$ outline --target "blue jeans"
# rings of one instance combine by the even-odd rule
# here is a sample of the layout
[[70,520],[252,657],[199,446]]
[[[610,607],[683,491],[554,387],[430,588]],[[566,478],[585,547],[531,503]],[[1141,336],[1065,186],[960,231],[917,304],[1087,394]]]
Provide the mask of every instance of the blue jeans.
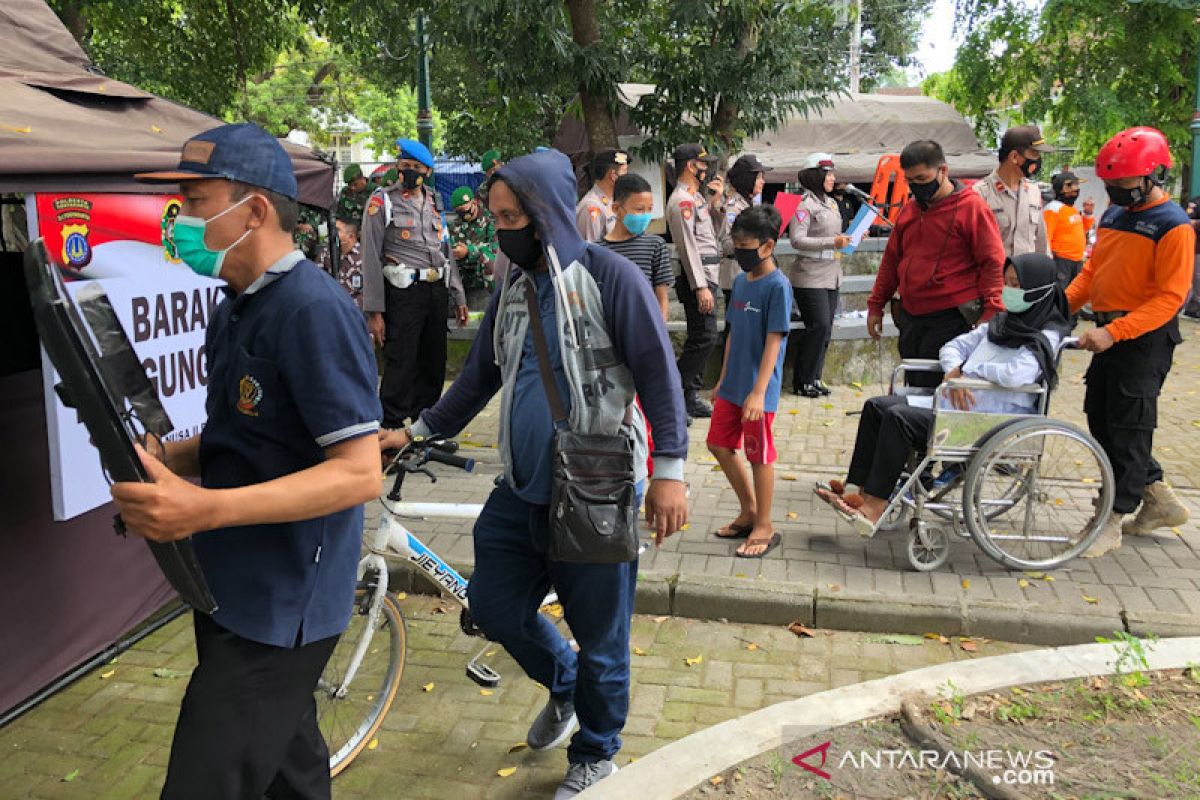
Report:
[[[475,568],[467,587],[472,618],[488,638],[501,644],[531,678],[547,687],[555,699],[573,699],[580,724],[567,753],[570,763],[584,763],[613,758],[621,746],[620,734],[629,711],[630,635],[638,561],[619,564],[582,564],[553,561],[546,556],[549,537],[549,507],[526,503],[506,486],[499,486],[490,496],[474,528]],[[578,656],[551,622],[537,611],[552,584],[557,591],[566,621],[580,648]]]

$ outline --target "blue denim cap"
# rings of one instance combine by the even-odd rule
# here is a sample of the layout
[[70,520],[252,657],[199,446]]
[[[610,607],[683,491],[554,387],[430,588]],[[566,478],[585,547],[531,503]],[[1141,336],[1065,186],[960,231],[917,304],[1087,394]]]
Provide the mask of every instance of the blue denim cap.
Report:
[[176,183],[189,180],[217,178],[240,182],[277,193],[293,200],[299,195],[291,160],[277,139],[254,123],[225,124],[204,132],[190,139],[184,144],[177,169],[173,170],[135,174],[135,179],[146,183]]
[[404,158],[415,160],[430,169],[434,169],[435,165],[433,156],[427,147],[418,141],[410,139],[401,138],[396,140],[396,144],[399,149],[397,157],[398,160]]

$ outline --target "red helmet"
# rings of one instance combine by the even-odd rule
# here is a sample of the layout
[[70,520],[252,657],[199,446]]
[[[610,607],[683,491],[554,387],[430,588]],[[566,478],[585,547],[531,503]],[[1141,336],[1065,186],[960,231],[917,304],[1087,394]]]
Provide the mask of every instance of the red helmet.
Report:
[[1101,179],[1109,180],[1150,175],[1160,168],[1167,169],[1172,166],[1172,160],[1166,138],[1162,132],[1154,128],[1141,126],[1125,130],[1112,137],[1099,151],[1095,164],[1097,174]]

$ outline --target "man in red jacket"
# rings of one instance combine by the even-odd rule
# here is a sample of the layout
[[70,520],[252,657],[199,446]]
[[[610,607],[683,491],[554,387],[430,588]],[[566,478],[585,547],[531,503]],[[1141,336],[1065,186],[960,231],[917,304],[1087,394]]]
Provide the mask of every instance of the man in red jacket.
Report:
[[[1002,310],[1001,297],[1005,251],[995,219],[985,200],[949,177],[943,150],[937,142],[922,140],[907,144],[899,158],[914,201],[904,206],[889,237],[868,304],[867,332],[876,340],[882,335],[884,307],[899,290],[900,300],[895,319],[899,332],[900,357],[936,359],[942,345]],[[915,385],[934,385],[939,378],[931,375],[913,375],[909,381]]]

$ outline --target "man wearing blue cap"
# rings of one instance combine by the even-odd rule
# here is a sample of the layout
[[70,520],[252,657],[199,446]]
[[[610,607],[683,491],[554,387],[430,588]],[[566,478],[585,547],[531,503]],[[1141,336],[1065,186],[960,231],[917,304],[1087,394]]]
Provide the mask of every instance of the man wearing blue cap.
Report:
[[385,367],[380,390],[384,426],[398,428],[438,401],[445,381],[447,319],[448,305],[452,299],[459,327],[466,325],[468,308],[457,264],[452,255],[440,195],[432,186],[433,156],[425,146],[412,139],[397,139],[400,182],[374,191],[365,209],[361,234],[364,308],[372,338],[384,348]]
[[363,523],[362,504],[380,493],[375,363],[361,313],[339,285],[295,248],[290,235],[297,219],[297,187],[290,160],[276,139],[256,125],[244,124],[217,127],[186,141],[177,170],[139,175],[144,181],[178,184],[184,202],[170,234],[175,250],[194,272],[228,283],[205,334],[208,368],[207,423],[200,436],[168,443],[154,456],[140,453],[152,483],[116,483],[111,490],[128,530],[160,543],[193,536],[196,556],[219,607],[213,615],[193,614],[198,660],[181,707],[162,794],[163,798],[330,797],[329,754],[317,724],[313,690],[351,614]]

